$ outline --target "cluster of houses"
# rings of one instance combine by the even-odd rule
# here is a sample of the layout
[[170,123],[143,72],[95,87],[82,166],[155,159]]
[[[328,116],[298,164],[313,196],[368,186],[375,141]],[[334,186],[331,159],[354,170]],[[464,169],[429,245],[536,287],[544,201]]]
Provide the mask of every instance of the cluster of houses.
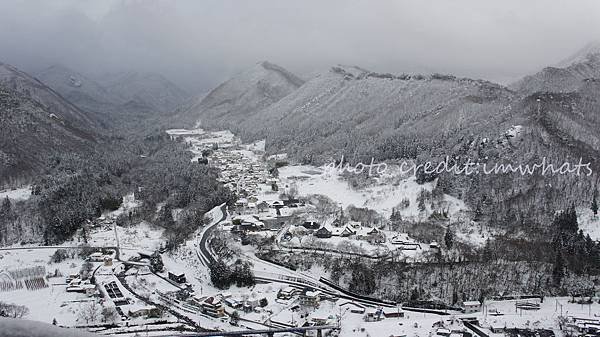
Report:
[[[374,307],[368,306],[352,301],[347,301],[338,305],[342,312],[348,311],[351,313],[363,315],[363,320],[368,322],[379,321],[385,318],[403,318],[405,314],[403,310],[398,307],[393,308],[389,307]],[[279,290],[277,297],[281,300],[290,300],[297,297],[297,305],[292,307],[292,309],[301,307],[314,309],[319,307],[320,303],[325,300],[338,301],[339,299],[330,295],[325,294],[319,291],[315,291],[310,289],[300,289],[293,287],[286,287]]]
[[236,207],[232,214],[235,214],[231,220],[223,223],[224,229],[229,229],[234,232],[242,233],[240,232],[272,231],[279,230],[287,224],[297,221],[297,217],[293,212],[306,206],[304,203],[296,199],[282,200],[272,200],[257,202],[255,198],[250,197],[248,198],[242,198],[236,202]]
[[[369,227],[363,226],[360,222],[350,221],[343,226],[337,227],[328,225],[320,226],[318,228],[314,233],[315,236],[319,238],[330,238],[335,236],[340,237],[352,237],[359,240],[365,240],[374,243],[384,243],[386,239],[385,235],[378,229],[374,227]],[[306,222],[302,225],[308,229],[313,229],[319,225],[314,222]]]
[[96,295],[96,285],[92,283],[89,279],[85,280],[82,280],[80,274],[71,274],[67,276],[65,281],[67,285],[66,290],[68,292],[74,292],[85,293],[89,297]]
[[111,252],[104,254],[101,252],[94,252],[90,254],[87,258],[88,261],[93,262],[100,262],[104,263],[104,266],[112,266],[113,262],[113,256],[114,252],[111,251]]
[[[260,184],[267,184],[272,185],[277,183],[276,179],[270,177],[267,168],[264,163],[257,160],[252,160],[239,151],[217,151],[210,153],[210,165],[219,169],[220,173],[219,181],[241,196],[249,196],[258,194]],[[227,143],[225,144],[219,144],[218,148],[230,148],[234,145]],[[215,148],[211,146],[206,149]]]
[[332,296],[313,289],[305,288],[301,288],[290,286],[279,289],[277,296],[277,299],[283,301],[289,301],[293,299],[297,299],[298,307],[318,308],[322,300],[334,300],[338,299]]
[[596,336],[600,335],[600,318],[582,318],[580,317],[568,316],[565,323],[562,327],[562,330],[566,332],[569,335],[576,335],[578,334],[588,336]]
[[[336,220],[331,224],[322,225],[315,221],[305,221],[300,225],[308,230],[308,233],[313,235],[318,238],[323,239],[328,239],[334,237],[350,238],[357,240],[363,240],[373,244],[382,244],[386,243],[388,239],[383,231],[375,227],[365,226],[360,222],[356,221],[348,221],[341,225],[339,220]],[[417,242],[404,233],[398,233],[389,240],[398,250],[417,250],[422,249],[421,244]],[[429,249],[436,249],[440,247],[435,241],[429,244]],[[284,240],[288,240],[292,238],[291,232],[284,235]]]
[[223,293],[217,295],[205,297],[197,297],[195,296],[190,299],[190,303],[198,307],[203,314],[217,318],[224,317],[226,314],[226,308],[229,308],[228,312],[232,312],[234,310],[239,310],[246,313],[263,311],[268,304],[267,298],[235,298],[229,293]]

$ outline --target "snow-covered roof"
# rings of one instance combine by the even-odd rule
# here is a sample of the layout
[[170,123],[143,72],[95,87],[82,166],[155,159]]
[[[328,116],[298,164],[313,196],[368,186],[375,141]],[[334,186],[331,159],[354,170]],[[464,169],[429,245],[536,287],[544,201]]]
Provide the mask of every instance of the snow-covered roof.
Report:
[[464,301],[463,304],[465,306],[479,306],[482,304],[478,301]]

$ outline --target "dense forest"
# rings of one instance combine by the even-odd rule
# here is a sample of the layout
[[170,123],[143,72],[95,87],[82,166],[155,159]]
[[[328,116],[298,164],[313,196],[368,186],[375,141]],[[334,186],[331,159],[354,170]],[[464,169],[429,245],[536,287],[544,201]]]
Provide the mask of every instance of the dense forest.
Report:
[[[36,176],[32,188],[32,195],[28,200],[15,202],[8,199],[2,201],[0,211],[0,245],[30,242],[41,242],[45,244],[59,243],[69,238],[87,221],[100,216],[102,212],[119,208],[124,195],[134,192],[135,198],[143,202],[134,214],[124,215],[118,222],[147,220],[165,228],[169,246],[179,242],[202,223],[204,213],[217,205],[232,200],[232,193],[216,180],[218,173],[207,166],[191,161],[192,156],[184,143],[172,141],[163,131],[156,131],[144,136],[111,137],[90,155],[66,154],[52,156],[48,161],[42,174]],[[175,209],[180,210],[177,217],[173,217]]]

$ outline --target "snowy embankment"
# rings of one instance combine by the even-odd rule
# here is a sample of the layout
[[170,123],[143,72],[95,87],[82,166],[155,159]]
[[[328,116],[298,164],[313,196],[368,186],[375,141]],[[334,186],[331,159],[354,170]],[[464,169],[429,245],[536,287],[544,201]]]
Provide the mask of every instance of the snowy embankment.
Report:
[[24,187],[16,189],[5,190],[1,190],[0,193],[0,200],[1,200],[8,197],[9,199],[14,200],[28,200],[31,195],[31,185],[30,187],[29,185]]
[[93,337],[98,335],[75,329],[69,329],[57,327],[52,325],[34,321],[18,319],[0,318],[0,335],[3,337]]

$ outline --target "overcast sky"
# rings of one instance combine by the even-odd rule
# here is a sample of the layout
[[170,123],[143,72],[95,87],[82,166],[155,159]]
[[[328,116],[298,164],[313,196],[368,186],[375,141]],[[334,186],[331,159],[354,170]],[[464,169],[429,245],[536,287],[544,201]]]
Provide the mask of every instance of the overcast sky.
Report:
[[407,72],[441,72],[505,82],[560,61],[590,42],[600,40],[600,0],[499,0],[495,1],[473,0],[416,0],[412,1],[390,0],[238,0],[0,0],[0,60],[32,71],[57,62],[85,73],[104,71],[134,70],[159,72],[193,93],[207,90],[235,73],[263,60],[268,60],[302,76],[339,64],[357,65],[374,71],[398,73]]

